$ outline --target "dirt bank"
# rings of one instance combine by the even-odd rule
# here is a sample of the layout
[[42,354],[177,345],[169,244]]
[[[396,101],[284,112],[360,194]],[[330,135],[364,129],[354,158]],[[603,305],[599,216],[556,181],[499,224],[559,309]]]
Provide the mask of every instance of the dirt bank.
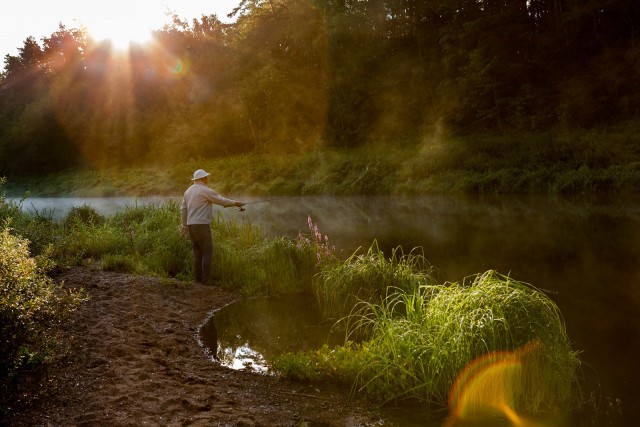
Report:
[[9,414],[6,424],[12,426],[138,426],[146,425],[189,426],[355,426],[392,425],[372,409],[348,399],[347,394],[322,386],[307,384],[259,374],[228,369],[210,361],[196,340],[197,330],[212,310],[221,307],[237,298],[234,294],[219,288],[199,285],[187,286],[148,277],[140,277],[79,267],[67,271],[59,277],[68,287],[83,287],[91,298],[79,307],[64,333],[71,350],[51,379],[55,391],[31,406]]

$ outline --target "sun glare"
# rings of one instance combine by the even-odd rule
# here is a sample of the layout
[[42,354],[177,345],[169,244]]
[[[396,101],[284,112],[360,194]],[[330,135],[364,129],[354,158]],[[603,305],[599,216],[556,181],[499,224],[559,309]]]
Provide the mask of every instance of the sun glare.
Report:
[[97,41],[101,41],[105,40],[110,41],[113,47],[118,50],[126,50],[132,44],[143,44],[151,40],[153,27],[147,23],[147,25],[143,22],[132,22],[125,20],[118,22],[114,20],[104,20],[102,21],[91,22],[85,24],[88,32],[91,37]]
[[152,30],[147,28],[125,27],[114,26],[109,28],[98,26],[88,27],[88,31],[92,38],[98,41],[106,40],[110,42],[115,50],[127,50],[131,44],[144,44],[151,40],[152,36]]
[[143,44],[151,40],[153,30],[159,30],[168,19],[163,8],[157,7],[156,0],[152,2],[148,1],[134,2],[130,1],[126,3],[122,1],[112,3],[107,6],[97,8],[90,14],[84,14],[81,23],[87,30],[90,36],[97,41],[109,40],[114,48],[120,50],[125,50],[132,44]]

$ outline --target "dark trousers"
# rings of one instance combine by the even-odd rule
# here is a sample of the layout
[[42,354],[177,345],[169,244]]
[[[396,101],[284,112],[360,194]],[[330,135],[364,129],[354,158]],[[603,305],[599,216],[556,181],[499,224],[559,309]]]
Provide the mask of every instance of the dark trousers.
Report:
[[197,224],[188,226],[189,235],[192,243],[192,247],[194,258],[194,264],[195,278],[196,282],[205,283],[210,280],[211,264],[213,253],[213,248],[211,230],[209,224]]

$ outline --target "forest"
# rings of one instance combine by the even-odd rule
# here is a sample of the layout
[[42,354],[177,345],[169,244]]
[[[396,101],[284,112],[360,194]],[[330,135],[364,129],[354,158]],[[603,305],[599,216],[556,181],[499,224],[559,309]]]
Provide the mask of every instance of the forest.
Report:
[[[513,135],[564,130],[609,129],[634,123],[640,112],[640,3],[633,0],[241,0],[231,23],[223,23],[213,14],[188,21],[170,15],[166,25],[154,32],[154,43],[130,46],[129,51],[115,51],[108,42],[93,41],[84,29],[59,26],[57,31],[41,40],[28,37],[16,56],[6,55],[0,78],[0,176],[47,174],[67,170],[115,168],[173,164],[196,159],[215,159],[253,153],[280,155],[302,153],[315,149],[365,149],[369,147],[419,147],[443,132],[467,138],[490,134]],[[519,138],[512,138],[512,145],[525,144]]]

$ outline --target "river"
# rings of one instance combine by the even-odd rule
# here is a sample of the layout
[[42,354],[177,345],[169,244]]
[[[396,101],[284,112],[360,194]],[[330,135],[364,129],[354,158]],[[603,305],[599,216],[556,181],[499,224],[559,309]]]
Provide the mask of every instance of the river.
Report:
[[[607,413],[597,425],[640,425],[640,395],[638,391],[640,340],[640,201],[571,201],[541,197],[472,198],[440,196],[401,197],[383,196],[379,197],[306,197],[278,198],[267,201],[251,198],[241,199],[249,203],[244,210],[216,208],[225,218],[251,222],[261,226],[267,234],[295,236],[300,232],[307,232],[308,215],[344,258],[360,247],[367,249],[375,239],[385,253],[400,245],[406,251],[416,247],[439,272],[441,280],[460,281],[470,275],[492,269],[545,290],[561,309],[573,348],[579,351],[587,393],[594,393],[597,402]],[[57,218],[63,217],[70,207],[88,204],[107,215],[134,204],[164,202],[166,198],[29,199],[23,202],[23,209],[48,212]]]

